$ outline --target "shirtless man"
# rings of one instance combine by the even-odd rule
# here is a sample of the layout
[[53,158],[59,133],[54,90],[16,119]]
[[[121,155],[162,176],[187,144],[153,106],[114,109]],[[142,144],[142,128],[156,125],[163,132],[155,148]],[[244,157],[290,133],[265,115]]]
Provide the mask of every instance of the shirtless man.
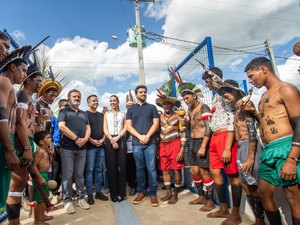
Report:
[[[176,204],[178,200],[178,195],[181,184],[182,179],[181,172],[184,167],[184,151],[186,143],[186,136],[184,124],[183,120],[174,110],[175,104],[178,108],[180,105],[180,101],[172,97],[166,96],[161,93],[158,99],[156,99],[156,103],[158,106],[163,107],[164,111],[160,116],[160,132],[159,155],[159,167],[163,174],[163,179],[165,187],[167,192],[165,196],[161,198],[162,203],[168,201],[168,204]],[[172,194],[171,185],[171,181],[170,170],[174,170],[175,180],[175,186],[174,191]]]
[[17,99],[19,104],[23,105],[17,109],[17,117],[16,128],[15,145],[17,149],[17,154],[21,161],[21,167],[12,172],[13,174],[10,185],[9,194],[6,202],[8,206],[15,209],[14,215],[8,215],[9,224],[14,225],[12,224],[19,225],[21,220],[19,219],[21,202],[23,194],[28,178],[29,173],[27,167],[31,165],[34,149],[34,143],[33,136],[35,132],[35,108],[34,103],[32,99],[32,95],[38,92],[42,81],[42,75],[36,63],[36,62],[28,67],[26,80],[22,83],[22,89],[17,92]]
[[208,150],[211,133],[209,126],[209,122],[212,115],[209,106],[199,101],[198,97],[203,97],[201,90],[194,84],[190,83],[183,83],[180,87],[180,93],[184,101],[187,105],[189,107],[188,112],[191,123],[191,128],[190,126],[191,134],[191,141],[190,145],[189,154],[190,171],[192,175],[194,183],[196,186],[199,194],[198,198],[190,202],[190,204],[206,204],[198,210],[202,211],[207,212],[215,208],[215,205],[213,201],[213,185],[214,181],[210,174],[209,165],[210,167],[209,159],[209,155]]
[[11,171],[18,169],[20,165],[20,161],[15,153],[14,146],[13,142],[14,140],[16,117],[16,111],[18,106],[16,102],[15,92],[12,85],[15,84],[21,84],[26,77],[27,68],[28,66],[26,62],[22,59],[22,55],[30,49],[27,47],[23,47],[23,48],[16,50],[5,58],[0,62],[0,68],[3,72],[2,76],[0,76],[0,155],[0,214],[3,219],[7,209],[8,214],[12,212],[10,208],[6,209],[6,199],[8,194],[10,181],[11,177]]
[[265,148],[260,158],[259,180],[258,191],[264,207],[267,216],[271,225],[281,225],[281,217],[278,207],[273,198],[276,187],[283,187],[284,192],[291,209],[293,225],[300,225],[300,193],[299,189],[300,179],[300,165],[298,161],[300,154],[300,99],[299,90],[292,84],[281,81],[274,73],[270,60],[264,57],[259,57],[254,59],[245,67],[249,82],[257,88],[266,87],[266,91],[262,96],[258,106],[259,113],[255,111],[255,108],[249,106],[250,102],[246,106],[257,118],[260,122],[260,129],[262,141],[265,143]]
[[0,63],[9,53],[10,46],[10,42],[9,38],[4,32],[0,31]]
[[[242,221],[239,209],[241,200],[242,188],[239,181],[239,176],[237,164],[237,156],[238,146],[234,139],[234,109],[230,106],[227,107],[222,97],[217,94],[214,95],[212,106],[212,112],[213,112],[210,124],[210,127],[212,131],[212,136],[210,142],[209,153],[210,165],[210,169],[214,179],[215,187],[220,203],[220,207],[218,211],[207,214],[207,217],[212,218],[228,218],[220,224],[225,225],[233,225],[240,224]],[[217,79],[221,80],[223,75],[222,71],[218,67],[214,67],[202,74],[202,79],[204,80],[207,87],[212,91],[217,91],[220,87],[218,82],[216,82]],[[228,176],[231,186],[233,208],[230,214],[226,202],[225,191],[226,190],[222,173],[222,168]],[[214,78],[210,73],[214,73]]]
[[[264,225],[264,211],[262,203],[258,195],[257,190],[258,180],[259,158],[262,152],[262,148],[257,140],[256,135],[256,122],[254,115],[251,114],[244,110],[243,105],[246,100],[244,100],[245,93],[239,88],[239,84],[233,80],[225,80],[224,83],[218,91],[218,94],[223,97],[227,105],[231,105],[235,107],[234,123],[235,129],[235,139],[238,143],[238,153],[237,158],[241,163],[240,174],[240,178],[241,184],[246,194],[249,203],[253,211],[256,218],[255,225]],[[256,179],[250,183],[250,182],[245,179],[249,174]],[[251,95],[246,97],[250,97]]]

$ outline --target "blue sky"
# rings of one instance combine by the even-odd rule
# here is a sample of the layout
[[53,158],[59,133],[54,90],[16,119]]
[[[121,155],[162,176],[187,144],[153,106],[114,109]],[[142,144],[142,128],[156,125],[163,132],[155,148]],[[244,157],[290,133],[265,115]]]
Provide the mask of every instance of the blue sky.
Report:
[[[68,82],[65,91],[75,87],[82,90],[84,99],[90,94],[97,94],[100,98],[100,105],[105,107],[111,94],[119,94],[123,106],[127,89],[134,89],[138,81],[137,49],[130,48],[126,42],[126,31],[128,27],[135,24],[134,4],[127,0],[98,0],[76,1],[44,1],[32,0],[28,1],[16,0],[6,1],[0,0],[2,10],[0,14],[0,29],[6,28],[9,32],[20,45],[36,43],[48,35],[52,35],[45,43],[45,47],[51,58],[54,70],[60,72],[62,77],[67,77]],[[237,0],[191,0],[187,1],[179,0],[157,0],[155,4],[149,3],[140,3],[140,10],[141,20],[146,30],[162,35],[188,41],[200,42],[207,36],[211,37],[214,46],[232,49],[228,50],[214,48],[215,65],[221,67],[225,74],[225,79],[229,78],[239,80],[245,79],[244,67],[252,58],[264,53],[264,42],[268,37],[272,44],[281,76],[288,81],[300,86],[297,69],[300,64],[299,57],[293,55],[292,48],[293,44],[300,39],[299,28],[300,20],[299,5],[292,0],[281,1],[255,0],[249,2]],[[163,81],[168,80],[167,65],[177,65],[197,45],[165,39],[163,43],[148,41],[148,45],[144,50],[146,83],[149,87],[149,101],[153,103],[156,96],[155,89],[160,87]],[[255,54],[239,53],[232,50],[250,51]],[[119,40],[112,40],[111,35],[119,36]],[[257,99],[262,91],[257,91]],[[64,92],[61,97],[66,97]],[[286,60],[292,58],[297,60]],[[184,70],[181,75],[184,77]]]

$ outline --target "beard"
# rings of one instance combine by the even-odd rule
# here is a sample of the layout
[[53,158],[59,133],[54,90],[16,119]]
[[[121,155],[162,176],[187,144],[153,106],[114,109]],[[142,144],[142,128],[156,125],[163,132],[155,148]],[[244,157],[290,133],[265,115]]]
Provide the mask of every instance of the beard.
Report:
[[70,100],[70,104],[76,107],[78,107],[79,106],[81,102],[79,101]]

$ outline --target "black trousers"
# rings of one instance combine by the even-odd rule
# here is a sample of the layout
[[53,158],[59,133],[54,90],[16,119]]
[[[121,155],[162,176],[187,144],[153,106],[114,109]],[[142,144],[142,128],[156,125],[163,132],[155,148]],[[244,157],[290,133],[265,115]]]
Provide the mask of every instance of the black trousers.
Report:
[[118,140],[119,149],[113,149],[109,139],[106,138],[105,143],[105,157],[108,175],[108,179],[110,192],[110,197],[112,198],[116,198],[117,196],[121,197],[125,197],[126,195],[126,167],[127,153],[126,142],[124,137],[123,137]]
[[61,172],[62,168],[60,152],[60,148],[59,146],[55,146],[55,154],[52,161],[52,179],[56,181],[57,183],[57,187],[53,190],[52,191],[53,195],[59,195],[59,194],[58,190],[61,184]]
[[130,188],[137,188],[136,171],[136,167],[134,158],[133,153],[127,153],[127,181]]

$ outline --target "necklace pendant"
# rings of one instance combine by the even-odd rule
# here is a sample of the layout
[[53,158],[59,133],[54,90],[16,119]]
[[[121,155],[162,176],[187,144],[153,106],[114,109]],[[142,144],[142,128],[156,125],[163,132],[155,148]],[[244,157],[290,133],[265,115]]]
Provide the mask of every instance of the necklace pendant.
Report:
[[165,128],[168,128],[168,124],[165,124]]

